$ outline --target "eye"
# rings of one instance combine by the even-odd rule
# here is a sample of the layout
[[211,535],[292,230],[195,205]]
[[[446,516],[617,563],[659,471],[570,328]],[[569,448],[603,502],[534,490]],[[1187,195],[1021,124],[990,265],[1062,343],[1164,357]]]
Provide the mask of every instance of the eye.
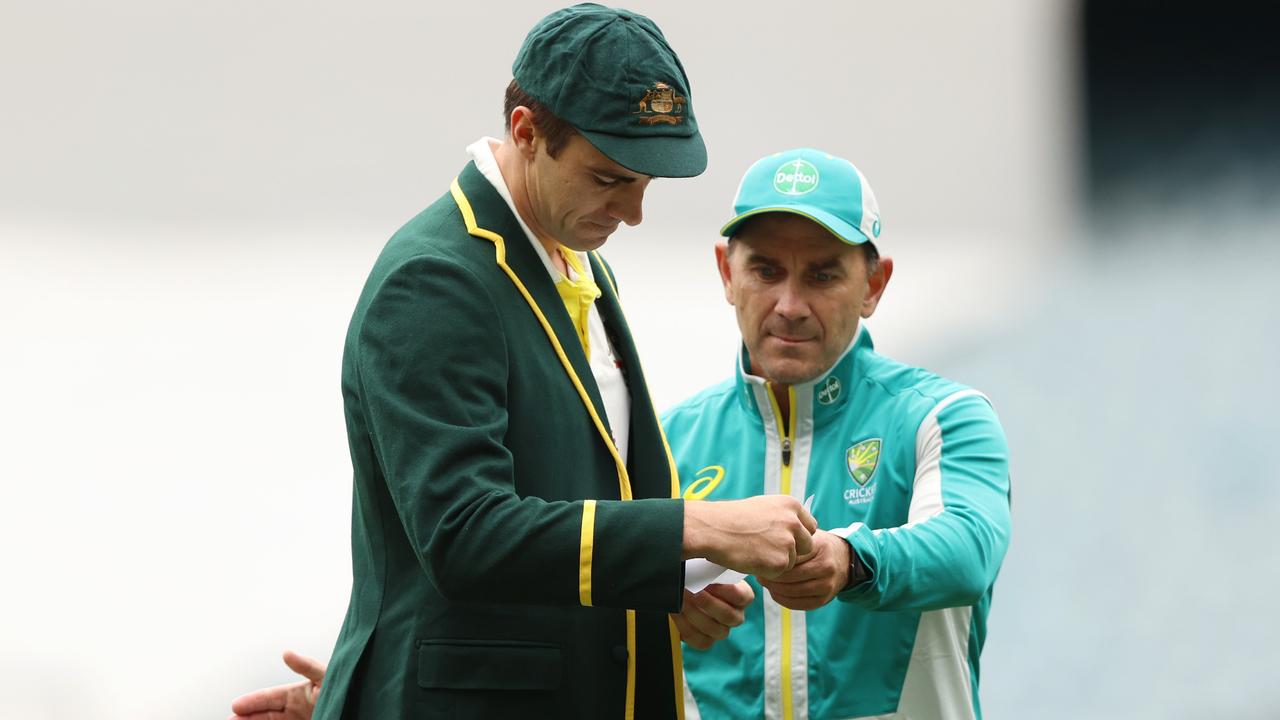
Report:
[[777,267],[766,265],[759,265],[754,268],[754,272],[763,280],[773,280],[780,277],[780,272]]
[[593,174],[592,178],[598,186],[607,188],[616,186],[619,181],[615,179],[607,178]]
[[835,279],[835,277],[831,272],[820,271],[813,274],[814,280],[819,283],[828,283]]

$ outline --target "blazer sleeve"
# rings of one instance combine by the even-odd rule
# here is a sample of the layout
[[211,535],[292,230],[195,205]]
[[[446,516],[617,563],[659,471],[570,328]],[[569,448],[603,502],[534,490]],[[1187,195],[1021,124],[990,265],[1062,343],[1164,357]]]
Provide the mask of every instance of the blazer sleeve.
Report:
[[[405,533],[431,583],[448,599],[457,601],[595,605],[671,611],[680,607],[680,549],[684,508],[677,499],[552,501],[516,494],[513,457],[503,442],[508,426],[508,354],[497,305],[489,290],[470,270],[449,259],[415,256],[388,272],[368,303],[354,340],[359,386],[374,451]],[[616,478],[601,478],[601,487],[616,485]],[[548,457],[562,453],[564,448],[549,448]]]
[[919,425],[916,444],[917,466],[907,524],[873,530],[859,523],[836,532],[846,537],[871,577],[837,596],[839,600],[859,605],[869,610],[920,611],[976,604],[993,584],[1007,549],[1011,530],[1007,441],[988,400],[975,391],[965,391],[943,400]]

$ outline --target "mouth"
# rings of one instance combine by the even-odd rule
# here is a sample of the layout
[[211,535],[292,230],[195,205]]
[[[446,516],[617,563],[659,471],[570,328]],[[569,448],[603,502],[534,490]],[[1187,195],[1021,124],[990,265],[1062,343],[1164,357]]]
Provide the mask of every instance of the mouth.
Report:
[[592,221],[584,221],[584,224],[589,228],[591,232],[605,235],[609,235],[616,231],[618,227],[619,223],[600,223]]
[[800,345],[809,342],[813,342],[816,338],[797,336],[790,336],[771,333],[769,337],[785,345],[789,346]]

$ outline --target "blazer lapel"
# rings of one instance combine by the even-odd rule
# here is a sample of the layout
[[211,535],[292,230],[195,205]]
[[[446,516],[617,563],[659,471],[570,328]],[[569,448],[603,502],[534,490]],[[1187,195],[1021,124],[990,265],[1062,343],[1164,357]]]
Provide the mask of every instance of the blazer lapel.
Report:
[[[594,407],[596,413],[611,433],[601,396],[589,364],[563,302],[546,268],[506,202],[472,162],[464,168],[457,181],[472,207],[477,225],[502,237],[506,254],[505,261],[529,293],[535,305],[551,326],[570,364]],[[535,327],[538,323],[531,308],[529,320]]]
[[[665,438],[662,433],[641,366],[639,356],[620,304],[612,275],[597,252],[590,252],[590,258],[594,276],[603,293],[597,305],[630,393],[630,422],[631,436],[628,466],[633,485],[643,482],[654,484],[644,488],[646,497],[679,497],[679,483]],[[638,448],[661,449],[657,452],[648,454],[637,452]]]

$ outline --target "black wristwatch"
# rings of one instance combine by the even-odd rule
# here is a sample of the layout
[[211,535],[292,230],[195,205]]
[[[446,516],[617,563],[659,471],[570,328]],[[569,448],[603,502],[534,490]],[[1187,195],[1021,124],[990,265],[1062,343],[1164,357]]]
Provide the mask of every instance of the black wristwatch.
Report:
[[869,579],[869,574],[850,542],[849,544],[846,538],[845,542],[849,546],[850,558],[848,578],[846,583],[842,591],[850,589],[864,582]]

